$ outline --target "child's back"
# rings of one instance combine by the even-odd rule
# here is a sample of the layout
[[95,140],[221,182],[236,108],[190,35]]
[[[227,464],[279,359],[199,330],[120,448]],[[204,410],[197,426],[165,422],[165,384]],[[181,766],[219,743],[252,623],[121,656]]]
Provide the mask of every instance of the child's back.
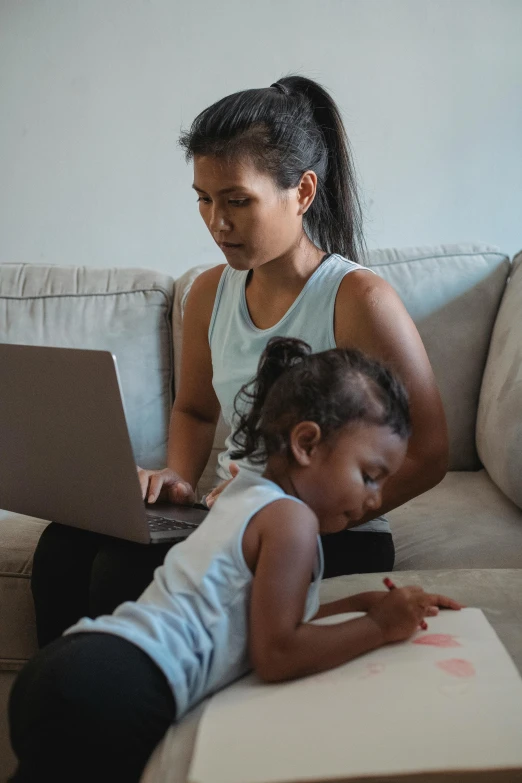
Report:
[[[275,501],[290,498],[301,505],[299,500],[288,495],[276,484],[251,471],[241,470],[238,476],[226,489],[201,526],[186,541],[170,550],[163,565],[155,571],[154,580],[137,601],[124,603],[113,614],[92,620],[86,617],[66,632],[106,632],[122,637],[144,650],[164,673],[176,697],[178,719],[198,701],[242,675],[251,668],[248,656],[249,603],[253,576],[244,559],[242,548],[243,534],[251,518],[264,507]],[[314,578],[308,593],[303,621],[307,621],[318,611],[320,578],[322,574],[322,556],[318,537],[318,552]]]

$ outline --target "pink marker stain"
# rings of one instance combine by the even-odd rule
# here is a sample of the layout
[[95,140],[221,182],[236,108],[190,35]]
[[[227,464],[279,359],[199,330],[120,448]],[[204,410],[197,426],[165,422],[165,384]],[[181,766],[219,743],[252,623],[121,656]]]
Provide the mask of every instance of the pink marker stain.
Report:
[[475,676],[476,672],[474,666],[468,661],[464,659],[453,659],[449,659],[436,662],[437,667],[449,674],[456,677],[463,678]]
[[434,646],[441,648],[460,647],[461,645],[455,638],[454,636],[447,634],[429,634],[420,636],[412,642],[413,644]]
[[385,669],[385,665],[378,663],[371,663],[366,665],[366,667],[362,674],[360,675],[360,679],[366,679],[382,673]]

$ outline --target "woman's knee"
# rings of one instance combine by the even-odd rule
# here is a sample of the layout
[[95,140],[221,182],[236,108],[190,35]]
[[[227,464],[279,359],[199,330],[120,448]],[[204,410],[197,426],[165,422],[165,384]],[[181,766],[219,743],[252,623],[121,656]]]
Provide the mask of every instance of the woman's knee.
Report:
[[165,556],[172,544],[145,545],[121,540],[107,540],[100,549],[93,562],[90,585],[89,601],[90,615],[94,617],[111,613],[123,602],[137,600],[152,580],[156,568],[163,563]]

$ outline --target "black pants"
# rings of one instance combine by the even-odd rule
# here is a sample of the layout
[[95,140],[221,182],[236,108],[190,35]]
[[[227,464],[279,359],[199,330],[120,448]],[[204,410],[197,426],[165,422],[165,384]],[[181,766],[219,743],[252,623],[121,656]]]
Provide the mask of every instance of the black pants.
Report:
[[[155,568],[161,565],[172,544],[141,545],[53,523],[44,530],[35,552],[31,585],[35,607],[38,640],[41,647],[58,637],[81,617],[112,613],[119,604],[127,600],[136,600],[151,581]],[[346,574],[391,571],[394,564],[394,547],[391,534],[346,531],[321,537],[325,559],[325,578]]]
[[42,650],[22,670],[14,684],[10,699],[9,712],[12,745],[20,763],[11,783],[72,783],[109,783],[138,781],[152,752],[176,717],[175,701],[165,676],[148,655],[126,640],[105,633],[80,633],[60,638]]

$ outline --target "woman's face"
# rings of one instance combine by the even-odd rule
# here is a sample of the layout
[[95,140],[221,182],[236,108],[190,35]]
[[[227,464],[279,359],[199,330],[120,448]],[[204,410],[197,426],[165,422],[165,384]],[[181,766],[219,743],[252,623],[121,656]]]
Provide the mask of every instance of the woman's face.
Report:
[[316,185],[316,175],[312,172],[305,172],[298,187],[283,191],[279,191],[271,177],[260,172],[248,161],[227,162],[211,156],[194,156],[194,188],[198,196],[200,213],[216,244],[221,248],[229,265],[235,269],[243,270],[252,269],[279,258],[295,248],[303,238],[302,214],[314,199]]

